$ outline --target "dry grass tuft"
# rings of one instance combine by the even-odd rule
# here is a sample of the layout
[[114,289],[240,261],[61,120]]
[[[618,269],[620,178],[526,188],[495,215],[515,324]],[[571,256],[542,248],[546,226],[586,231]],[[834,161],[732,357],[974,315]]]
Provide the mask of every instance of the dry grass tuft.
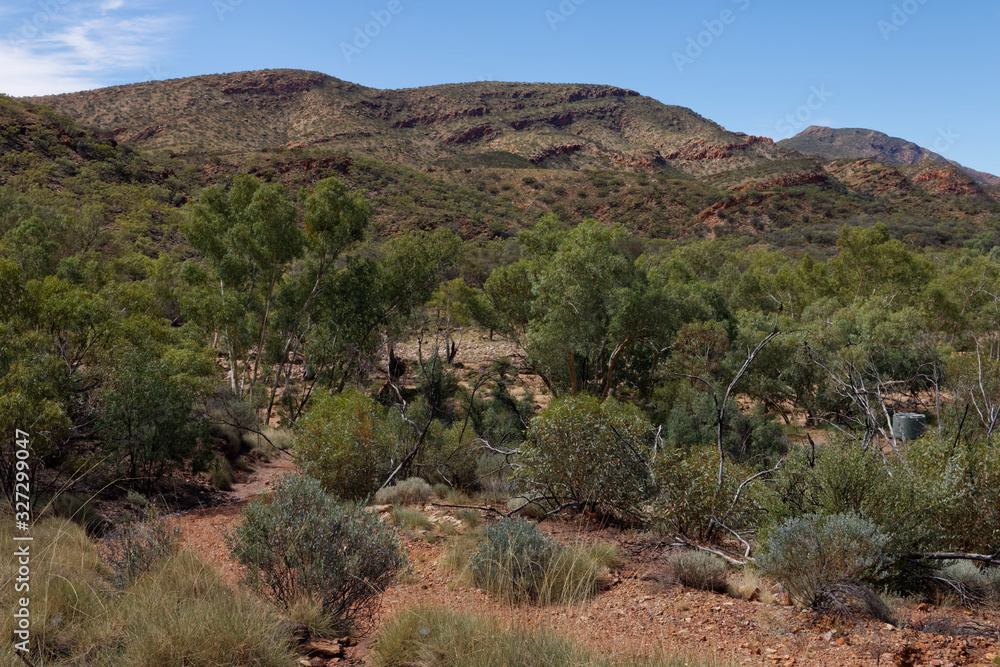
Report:
[[430,607],[416,607],[400,614],[382,628],[374,652],[368,657],[373,667],[399,667],[419,665],[433,665],[437,667],[502,667],[514,665],[543,665],[547,667],[706,667],[717,663],[685,657],[658,655],[649,657],[629,656],[604,657],[586,650],[579,645],[552,633],[531,628],[505,625],[496,620],[465,613]]
[[[194,555],[183,552],[166,556],[119,591],[107,583],[112,571],[102,563],[97,549],[79,526],[63,519],[48,519],[33,527],[31,660],[37,665],[87,665],[91,667],[158,667],[162,665],[287,667],[295,662],[275,609],[246,594],[233,591],[223,584],[214,570]],[[8,616],[0,626],[0,663],[18,664],[11,641],[14,619]],[[15,593],[13,585],[0,588],[0,605],[13,610]],[[11,581],[14,573],[11,560],[0,561],[0,581]],[[0,522],[0,540],[10,542],[10,521]]]

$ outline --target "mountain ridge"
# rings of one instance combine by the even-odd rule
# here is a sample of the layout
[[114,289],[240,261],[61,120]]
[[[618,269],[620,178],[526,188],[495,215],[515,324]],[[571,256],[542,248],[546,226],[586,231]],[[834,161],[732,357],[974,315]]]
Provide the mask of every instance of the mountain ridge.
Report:
[[[832,128],[824,126],[811,126],[794,137],[776,142],[781,146],[805,154],[829,160],[846,159],[871,159],[894,166],[916,164],[922,161],[951,164],[971,177],[982,186],[1000,186],[1000,177],[970,168],[915,143],[874,130],[862,128]],[[940,139],[946,142],[953,140],[944,134]]]
[[204,184],[225,183],[243,172],[296,189],[334,175],[366,194],[375,205],[378,234],[448,226],[469,239],[507,238],[547,213],[571,223],[588,217],[621,224],[652,238],[716,237],[736,234],[769,235],[785,246],[825,239],[841,224],[876,219],[916,230],[904,233],[931,243],[963,238],[1000,216],[1000,186],[985,187],[951,163],[924,161],[893,166],[865,158],[826,160],[777,145],[770,139],[731,131],[687,108],[669,105],[613,85],[476,82],[394,90],[371,89],[314,71],[260,70],[135,84],[17,101],[26,107],[51,108],[108,137]]
[[729,131],[689,109],[665,104],[621,87],[591,84],[535,84],[479,82],[390,90],[368,88],[319,73],[294,70],[264,70],[135,84],[62,95],[24,99],[53,107],[88,124],[111,129],[120,140],[148,149],[187,153],[203,150],[228,152],[323,145],[429,169],[443,161],[475,157],[485,153],[507,153],[533,165],[648,170],[670,168],[693,175],[723,171],[786,156],[770,139]]

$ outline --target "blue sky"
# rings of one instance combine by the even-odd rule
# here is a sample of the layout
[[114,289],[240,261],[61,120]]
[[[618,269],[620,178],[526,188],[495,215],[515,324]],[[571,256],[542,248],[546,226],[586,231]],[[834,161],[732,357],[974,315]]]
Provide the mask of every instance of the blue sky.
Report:
[[16,95],[64,92],[139,81],[266,68],[312,69],[371,87],[394,88],[479,80],[603,83],[632,88],[666,103],[684,105],[730,129],[780,139],[812,124],[876,129],[920,143],[968,166],[1000,175],[1000,133],[997,129],[1000,3],[977,0],[844,0],[820,2],[765,0],[710,0],[705,2],[605,0],[510,0],[500,3],[416,0],[367,0],[352,2],[233,0],[5,0],[0,9],[0,92]]

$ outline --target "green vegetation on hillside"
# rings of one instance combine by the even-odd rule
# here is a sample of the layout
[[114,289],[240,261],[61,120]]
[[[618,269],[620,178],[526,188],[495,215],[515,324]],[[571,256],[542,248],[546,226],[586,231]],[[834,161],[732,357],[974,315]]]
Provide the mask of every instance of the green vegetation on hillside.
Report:
[[[931,596],[964,576],[965,602],[989,599],[1000,542],[1000,448],[1000,237],[994,200],[955,176],[862,165],[839,181],[828,176],[847,164],[746,165],[709,179],[660,173],[486,167],[428,173],[366,157],[276,152],[198,160],[149,157],[42,109],[3,99],[6,167],[0,200],[0,431],[30,433],[31,457],[18,468],[11,438],[0,443],[0,491],[12,499],[18,482],[30,480],[40,499],[68,491],[109,499],[166,494],[211,479],[219,487],[268,441],[288,444],[308,477],[300,506],[261,503],[256,545],[280,533],[269,510],[295,516],[305,507],[336,506],[360,535],[395,539],[340,501],[361,503],[417,476],[453,498],[484,492],[535,518],[577,511],[706,548],[735,563],[783,563],[804,540],[826,539],[822,576],[802,584],[784,567],[772,574],[820,611],[847,595],[837,582],[850,576],[849,594],[877,589]],[[262,568],[256,586],[284,604],[282,582],[317,562],[267,559],[255,551],[246,562]],[[250,598],[227,598],[209,581],[204,615],[213,624],[219,598],[254,616],[258,639],[270,637],[271,613]],[[914,411],[927,418],[923,437],[908,441],[892,427],[895,415]],[[123,604],[94,583],[82,613]],[[462,344],[473,335],[490,351],[465,367]],[[866,190],[871,174],[899,186],[897,195]],[[336,574],[341,562],[332,551],[315,580]],[[85,553],[83,579],[96,583],[101,568]],[[115,528],[109,522],[80,514],[93,533]],[[54,660],[73,651],[55,642],[41,648]],[[427,518],[397,510],[396,521],[418,525]],[[298,534],[288,535],[287,551],[302,554]],[[156,640],[137,616],[134,635]],[[546,549],[526,531],[525,549]],[[402,650],[429,650],[401,637]],[[982,565],[950,562],[970,555]],[[331,598],[334,615],[351,617]],[[161,585],[141,575],[135,586]]]

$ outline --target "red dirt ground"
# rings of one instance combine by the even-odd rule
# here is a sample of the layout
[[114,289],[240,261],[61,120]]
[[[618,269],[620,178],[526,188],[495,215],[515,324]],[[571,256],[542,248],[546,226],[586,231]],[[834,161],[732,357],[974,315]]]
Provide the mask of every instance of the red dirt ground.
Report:
[[[722,664],[747,665],[853,666],[884,665],[912,666],[989,665],[1000,652],[999,642],[975,637],[948,637],[895,628],[873,620],[855,623],[815,619],[812,613],[781,605],[737,600],[724,595],[690,590],[668,580],[665,563],[666,553],[649,541],[617,530],[576,521],[549,521],[542,527],[563,542],[613,542],[619,545],[626,560],[620,571],[612,574],[610,588],[585,604],[571,607],[510,606],[499,604],[473,587],[456,586],[455,577],[440,566],[444,540],[429,541],[425,536],[408,535],[405,539],[413,565],[413,574],[389,589],[383,599],[382,620],[414,604],[432,604],[502,618],[520,626],[552,629],[602,653],[647,653],[660,650],[717,658]],[[229,584],[236,585],[240,577],[239,567],[229,559],[222,535],[235,522],[245,501],[270,489],[278,477],[294,470],[294,464],[286,455],[262,466],[243,483],[235,486],[228,505],[184,513],[169,519],[181,528],[183,545],[215,564]],[[1000,624],[1000,614],[935,608],[903,602],[897,608],[898,615],[909,624],[931,617],[950,616]],[[362,642],[351,662],[361,664],[367,642]],[[446,510],[430,507],[425,511],[438,522]]]

